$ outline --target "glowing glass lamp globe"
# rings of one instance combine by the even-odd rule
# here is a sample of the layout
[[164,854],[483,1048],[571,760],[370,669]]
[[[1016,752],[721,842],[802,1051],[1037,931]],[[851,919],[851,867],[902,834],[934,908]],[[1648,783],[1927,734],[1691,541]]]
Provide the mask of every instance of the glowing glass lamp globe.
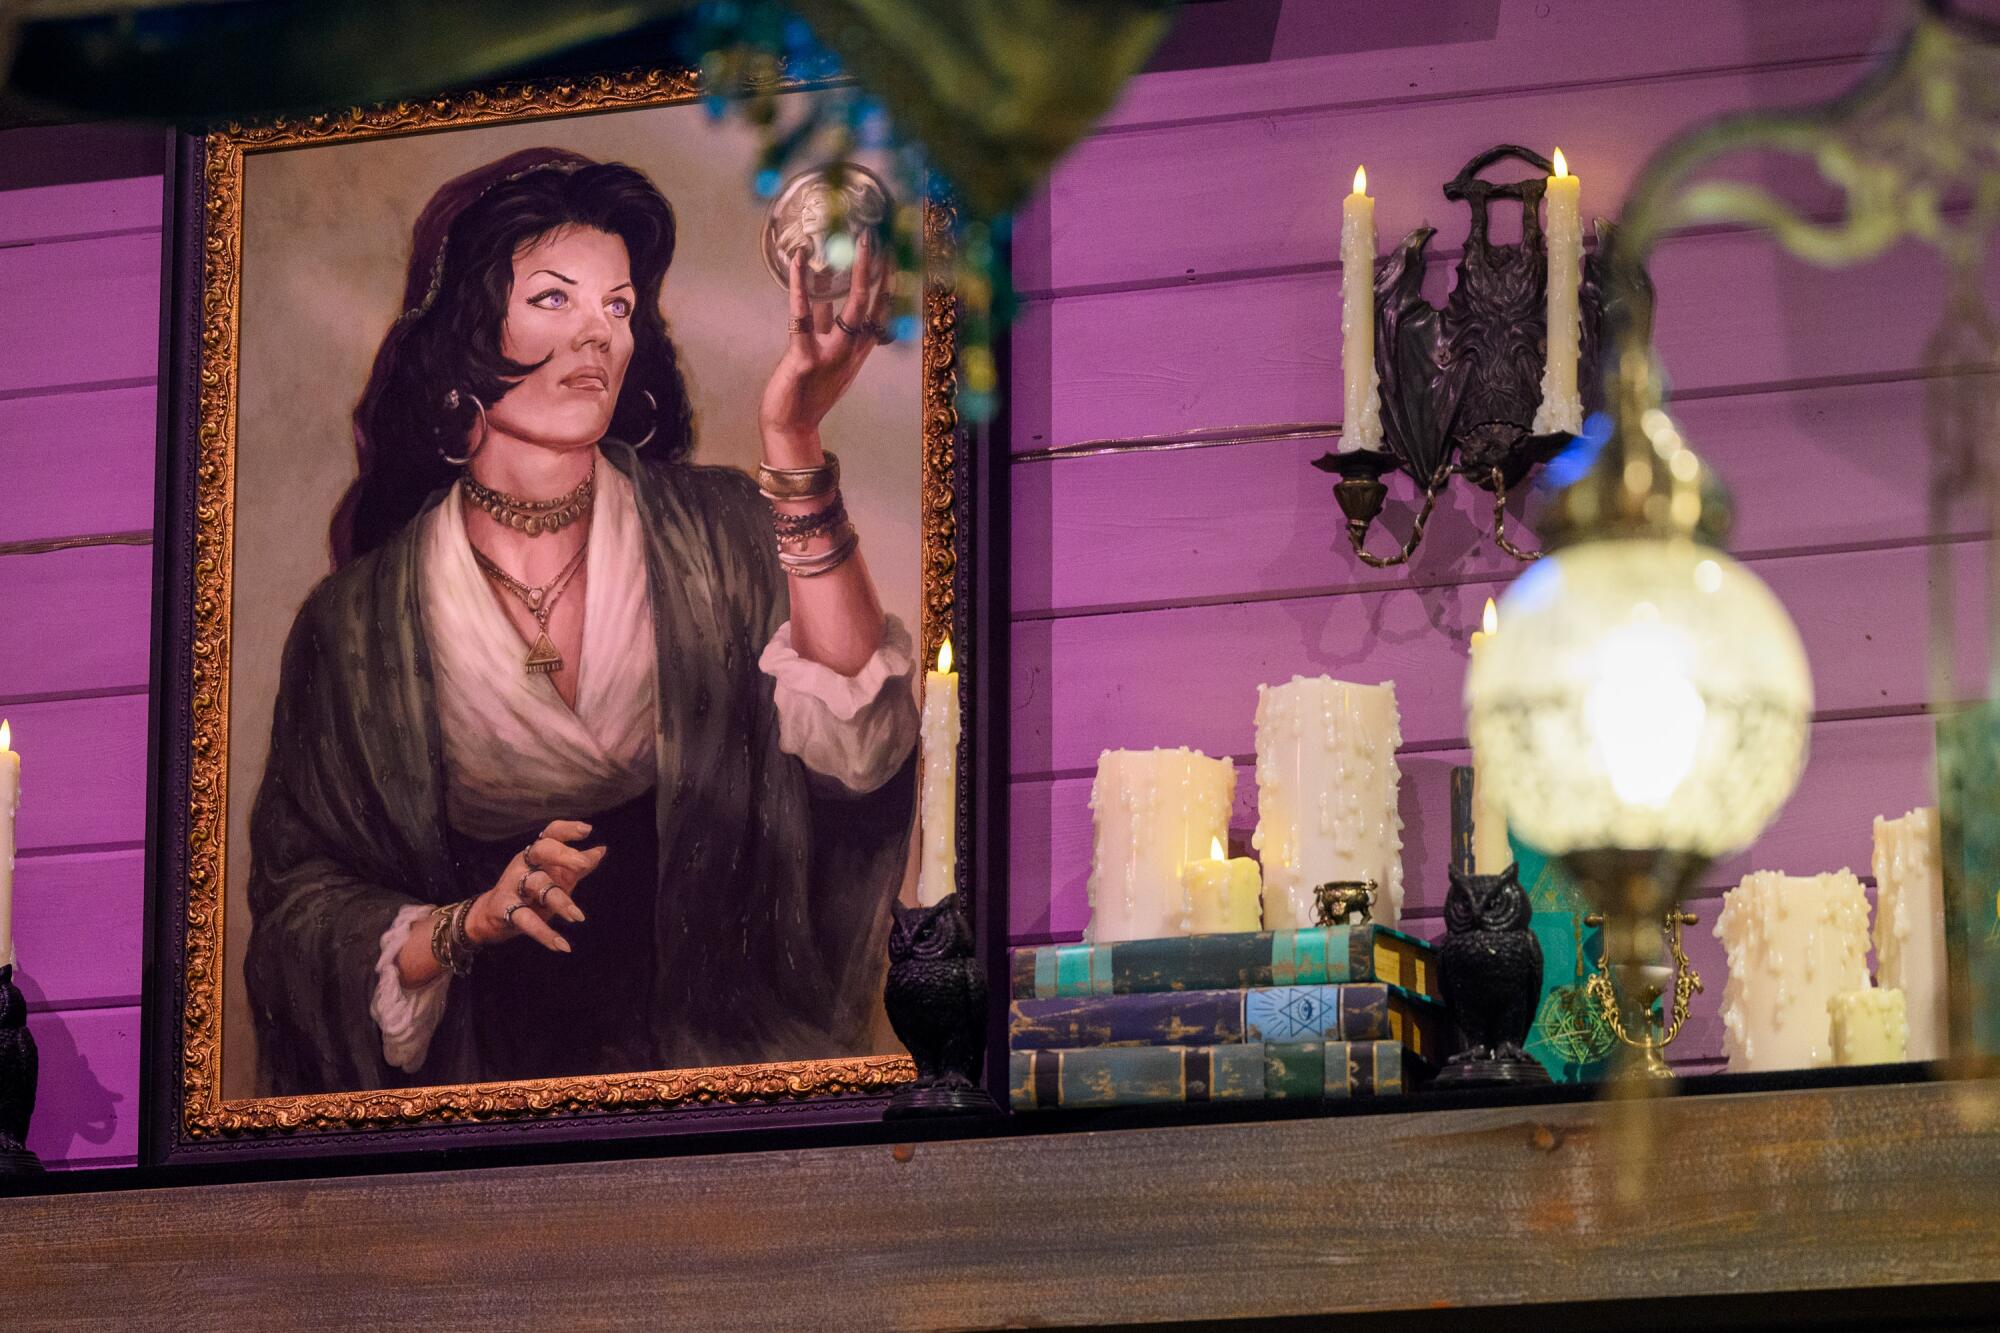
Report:
[[1569,460],[1575,480],[1560,493],[1545,535],[1550,551],[1512,585],[1501,600],[1497,632],[1476,656],[1465,684],[1470,739],[1514,834],[1562,863],[1607,918],[1606,959],[1636,985],[1657,972],[1663,919],[1710,861],[1752,843],[1796,787],[1805,759],[1813,692],[1805,652],[1791,620],[1764,583],[1720,549],[1729,514],[1727,499],[1657,406],[1638,408],[1617,425],[1596,418],[1578,447],[1587,454],[1593,429],[1601,448],[1585,468]]

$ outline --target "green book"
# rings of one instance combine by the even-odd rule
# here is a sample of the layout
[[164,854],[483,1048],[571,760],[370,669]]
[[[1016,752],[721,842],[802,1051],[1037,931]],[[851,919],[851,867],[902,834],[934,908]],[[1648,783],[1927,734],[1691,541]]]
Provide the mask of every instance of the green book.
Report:
[[1016,1111],[1222,1101],[1335,1100],[1401,1093],[1406,1090],[1405,1052],[1397,1042],[1330,1042],[1308,1041],[1195,1046],[1098,1048],[1015,1051],[1010,1056],[1010,1104]]
[[1379,982],[1400,987],[1428,998],[1438,998],[1436,955],[1432,945],[1389,927],[1370,924],[1265,932],[1197,935],[1099,944],[1061,944],[1011,950],[1011,998],[1032,999],[1195,990],[1225,990]]

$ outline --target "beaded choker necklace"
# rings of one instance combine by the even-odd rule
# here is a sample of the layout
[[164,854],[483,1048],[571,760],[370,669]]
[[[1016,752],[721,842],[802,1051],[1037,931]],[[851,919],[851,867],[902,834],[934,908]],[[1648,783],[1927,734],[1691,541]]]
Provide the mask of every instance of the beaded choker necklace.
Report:
[[467,501],[487,513],[502,525],[531,537],[557,532],[590,513],[593,504],[595,465],[594,459],[589,474],[573,489],[564,495],[548,500],[526,500],[495,491],[478,483],[468,472],[460,477]]

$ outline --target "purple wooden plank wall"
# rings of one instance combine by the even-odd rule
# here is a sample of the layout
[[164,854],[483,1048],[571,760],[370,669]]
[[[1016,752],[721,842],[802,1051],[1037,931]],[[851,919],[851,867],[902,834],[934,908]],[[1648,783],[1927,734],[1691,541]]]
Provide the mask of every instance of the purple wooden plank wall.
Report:
[[[1849,85],[1893,33],[1900,6],[1879,0],[1582,4],[1577,0],[1498,0],[1490,33],[1427,36],[1421,5],[1376,20],[1363,47],[1255,66],[1143,75],[1017,222],[1017,279],[1027,298],[1015,345],[1013,507],[1012,937],[1021,944],[1077,938],[1088,918],[1089,778],[1102,747],[1192,744],[1242,764],[1232,836],[1246,844],[1255,819],[1251,718],[1256,684],[1301,673],[1398,682],[1405,736],[1403,804],[1411,914],[1420,934],[1440,930],[1449,767],[1466,760],[1458,692],[1479,604],[1519,569],[1482,542],[1490,517],[1463,496],[1438,514],[1420,558],[1404,570],[1368,571],[1346,551],[1327,479],[1305,467],[1329,439],[1048,455],[1068,445],[1338,417],[1337,208],[1356,162],[1367,164],[1385,246],[1422,220],[1438,225],[1437,293],[1464,235],[1464,216],[1437,192],[1471,155],[1501,140],[1566,149],[1593,215],[1612,215],[1647,157],[1676,129],[1726,110],[1814,101]],[[1674,1056],[1692,1070],[1715,1067],[1724,965],[1710,932],[1720,892],[1751,868],[1868,870],[1870,820],[1932,799],[1919,629],[1928,558],[1919,366],[1941,282],[1927,254],[1906,248],[1863,273],[1829,276],[1783,258],[1762,236],[1716,230],[1672,239],[1658,252],[1659,342],[1689,434],[1738,490],[1738,550],[1784,598],[1813,651],[1820,710],[1803,787],[1757,847],[1710,872],[1688,949],[1708,983]],[[1753,160],[1734,168],[1815,205],[1824,196],[1794,166]],[[1961,562],[1984,559],[1983,533],[1952,533]],[[1397,500],[1386,523],[1400,534],[1409,510]]]
[[152,551],[149,545],[114,544],[51,552],[23,551],[22,545],[51,539],[115,535],[143,540],[153,523],[159,264],[163,194],[159,176],[42,186],[0,192],[0,283],[23,297],[0,308],[0,457],[10,502],[1,508],[0,611],[12,628],[0,664],[0,714],[9,717],[24,766],[14,922],[20,978],[40,1052],[39,1098],[29,1144],[51,1168],[111,1166],[136,1162],[144,893],[145,764]]

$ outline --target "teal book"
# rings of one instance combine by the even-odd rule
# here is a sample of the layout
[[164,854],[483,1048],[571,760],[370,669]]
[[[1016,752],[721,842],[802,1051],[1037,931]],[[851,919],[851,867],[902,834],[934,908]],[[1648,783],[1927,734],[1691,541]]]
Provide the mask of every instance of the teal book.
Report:
[[1325,1101],[1398,1094],[1406,1090],[1405,1051],[1397,1042],[1304,1042],[1242,1043],[1212,1046],[1129,1047],[1016,1051],[1010,1054],[1010,1105],[1017,1111],[1228,1101],[1307,1100]]
[[1579,890],[1552,859],[1510,834],[1509,842],[1515,857],[1519,880],[1531,903],[1530,927],[1541,947],[1544,961],[1542,993],[1525,1048],[1560,1083],[1594,1082],[1603,1076],[1616,1039],[1598,1004],[1586,993],[1587,978],[1596,971],[1601,954],[1600,928],[1583,923],[1589,910]]
[[1382,982],[1339,985],[1176,991],[1013,1000],[1009,1012],[1009,1045],[1014,1050],[1119,1046],[1216,1046],[1252,1042],[1335,1041],[1397,1041],[1432,1063],[1442,1063],[1450,1030],[1444,1005]]
[[1390,927],[1370,924],[1266,932],[1214,934],[1096,944],[1063,944],[1014,949],[1010,953],[1011,997],[1025,999],[1206,990],[1226,990],[1378,982],[1401,987],[1420,996],[1438,999],[1435,951],[1430,944]]

